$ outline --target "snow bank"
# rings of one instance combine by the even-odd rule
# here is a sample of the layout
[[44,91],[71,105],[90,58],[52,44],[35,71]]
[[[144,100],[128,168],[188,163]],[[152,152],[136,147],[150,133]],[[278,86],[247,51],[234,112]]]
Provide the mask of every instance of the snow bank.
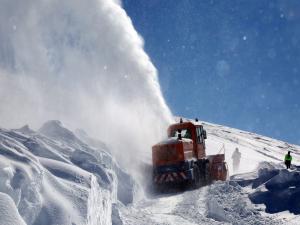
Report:
[[241,182],[242,176],[240,174],[239,178],[233,177],[239,183],[244,186],[246,181],[247,185],[251,185],[253,189],[252,193],[250,193],[249,197],[252,202],[256,204],[264,204],[266,207],[266,212],[271,213],[275,213],[282,212],[287,210],[292,213],[296,214],[300,214],[300,168],[296,167],[292,170],[283,169],[281,165],[272,165],[272,166],[264,164],[259,167],[258,172],[254,173],[256,177],[252,179],[245,179]]
[[49,121],[45,123],[39,131],[56,141],[64,145],[60,145],[61,148],[66,148],[66,146],[72,147],[71,150],[64,152],[68,152],[67,158],[74,164],[80,168],[86,171],[93,173],[101,184],[102,185],[113,191],[112,186],[115,185],[117,186],[116,198],[124,204],[130,204],[133,200],[133,196],[134,182],[132,178],[121,168],[107,151],[107,146],[103,142],[92,139],[85,135],[85,140],[92,141],[92,143],[101,143],[97,146],[104,147],[104,149],[95,148],[91,147],[86,143],[65,127],[61,122],[57,121]]
[[[0,129],[0,204],[0,223],[4,221],[7,210],[11,210],[12,214],[7,221],[13,220],[17,222],[8,224],[25,224],[29,225],[50,224],[78,225],[83,224],[94,225],[99,224],[104,225],[112,223],[112,207],[113,203],[126,204],[132,203],[135,184],[132,179],[115,161],[110,154],[104,150],[91,147],[86,143],[78,138],[73,132],[69,130],[59,121],[49,121],[42,126],[39,132],[35,132],[27,127],[15,130]],[[7,207],[2,206],[3,201],[7,201]],[[114,214],[118,213],[118,208],[114,208]],[[119,177],[122,182],[118,182]]]
[[[300,220],[299,213],[300,215],[300,167],[292,166],[293,170],[288,170],[284,168],[282,164],[267,163],[265,162],[260,164],[256,171],[255,171],[250,174],[242,174],[231,177],[236,182],[242,187],[247,187],[244,189],[252,203],[257,204],[263,204],[265,212],[272,214],[277,217],[285,219],[288,222],[292,224],[298,224]],[[288,215],[287,212],[293,213],[295,216]],[[247,188],[250,187],[251,189]]]
[[209,187],[207,199],[207,216],[215,220],[222,222],[236,225],[245,224],[281,224],[281,220],[276,220],[270,217],[261,214],[261,212],[253,207],[249,199],[247,194],[236,182],[228,181],[226,182],[217,182]]

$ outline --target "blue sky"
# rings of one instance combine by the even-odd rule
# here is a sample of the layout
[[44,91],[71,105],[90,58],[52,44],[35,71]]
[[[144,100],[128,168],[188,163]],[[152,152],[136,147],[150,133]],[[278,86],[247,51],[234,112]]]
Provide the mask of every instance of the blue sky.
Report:
[[260,0],[245,1],[229,0],[219,1],[180,0],[153,0],[149,1],[131,0],[123,0],[123,6],[132,20],[135,27],[145,41],[145,49],[151,58],[159,73],[161,88],[168,105],[174,114],[192,118],[198,117],[202,120],[229,126],[265,135],[300,145],[300,0],[277,0],[272,1]]

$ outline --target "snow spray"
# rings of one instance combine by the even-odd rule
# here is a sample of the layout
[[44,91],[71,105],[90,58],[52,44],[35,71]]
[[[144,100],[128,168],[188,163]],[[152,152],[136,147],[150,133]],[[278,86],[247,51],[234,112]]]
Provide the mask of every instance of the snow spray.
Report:
[[39,1],[29,0],[2,0],[0,6],[0,127],[13,128],[29,123],[35,130],[48,119],[59,119],[72,128],[85,128],[88,133],[110,145],[122,164],[135,171],[137,165],[141,160],[145,160],[142,155],[151,157],[151,145],[155,143],[165,135],[167,125],[171,122],[172,116],[162,96],[157,76],[157,72],[143,48],[143,40],[135,30],[130,19],[122,8],[121,3],[115,0],[91,0],[87,1],[77,0],[43,0]]

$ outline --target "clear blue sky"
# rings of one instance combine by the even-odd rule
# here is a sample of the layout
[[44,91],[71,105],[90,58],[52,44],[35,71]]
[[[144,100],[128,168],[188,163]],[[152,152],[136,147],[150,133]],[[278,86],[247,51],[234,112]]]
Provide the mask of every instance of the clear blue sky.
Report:
[[198,117],[202,120],[225,125],[265,135],[300,145],[300,0],[276,0],[272,1],[260,0],[217,0],[213,1],[185,0],[152,0],[148,1],[134,0],[123,0],[123,6],[132,20],[135,27],[145,40],[145,49],[158,70],[161,88],[168,105],[174,114],[192,118]]

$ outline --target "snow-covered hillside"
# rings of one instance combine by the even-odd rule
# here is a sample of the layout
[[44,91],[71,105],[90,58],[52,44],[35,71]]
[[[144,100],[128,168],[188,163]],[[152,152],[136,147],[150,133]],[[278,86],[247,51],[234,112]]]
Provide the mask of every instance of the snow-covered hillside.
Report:
[[216,125],[204,122],[204,127],[207,131],[208,135],[207,144],[207,153],[212,154],[216,153],[222,148],[223,144],[225,148],[225,156],[228,163],[230,174],[233,174],[232,165],[232,160],[231,156],[236,147],[238,147],[241,154],[241,165],[238,173],[247,172],[254,170],[261,161],[279,163],[283,162],[284,156],[287,152],[287,151],[291,151],[292,155],[294,155],[294,163],[300,165],[300,147],[295,145],[290,144],[285,142],[273,139],[260,135],[253,133],[231,128],[225,127],[220,125]]
[[[118,165],[106,144],[90,137],[82,130],[72,131],[67,128],[59,121],[48,121],[37,131],[33,131],[27,126],[14,130],[0,129],[0,225],[17,224],[37,225],[47,224],[78,225],[82,224],[93,225],[104,224],[124,225],[143,224],[251,224],[299,224],[300,220],[298,203],[300,184],[299,180],[300,172],[295,166],[293,171],[288,171],[283,168],[282,159],[287,150],[291,151],[294,158],[293,163],[299,164],[300,147],[251,133],[208,123],[203,123],[208,133],[207,146],[207,154],[217,153],[225,145],[226,157],[232,177],[230,181],[222,182],[216,182],[209,186],[203,187],[197,190],[174,190],[168,193],[158,194],[148,193],[141,199],[136,197],[138,186],[133,178],[129,175]],[[231,154],[237,146],[242,155],[240,168],[238,174],[232,172],[232,165]],[[284,196],[285,201],[281,204],[282,200],[279,196]]]

